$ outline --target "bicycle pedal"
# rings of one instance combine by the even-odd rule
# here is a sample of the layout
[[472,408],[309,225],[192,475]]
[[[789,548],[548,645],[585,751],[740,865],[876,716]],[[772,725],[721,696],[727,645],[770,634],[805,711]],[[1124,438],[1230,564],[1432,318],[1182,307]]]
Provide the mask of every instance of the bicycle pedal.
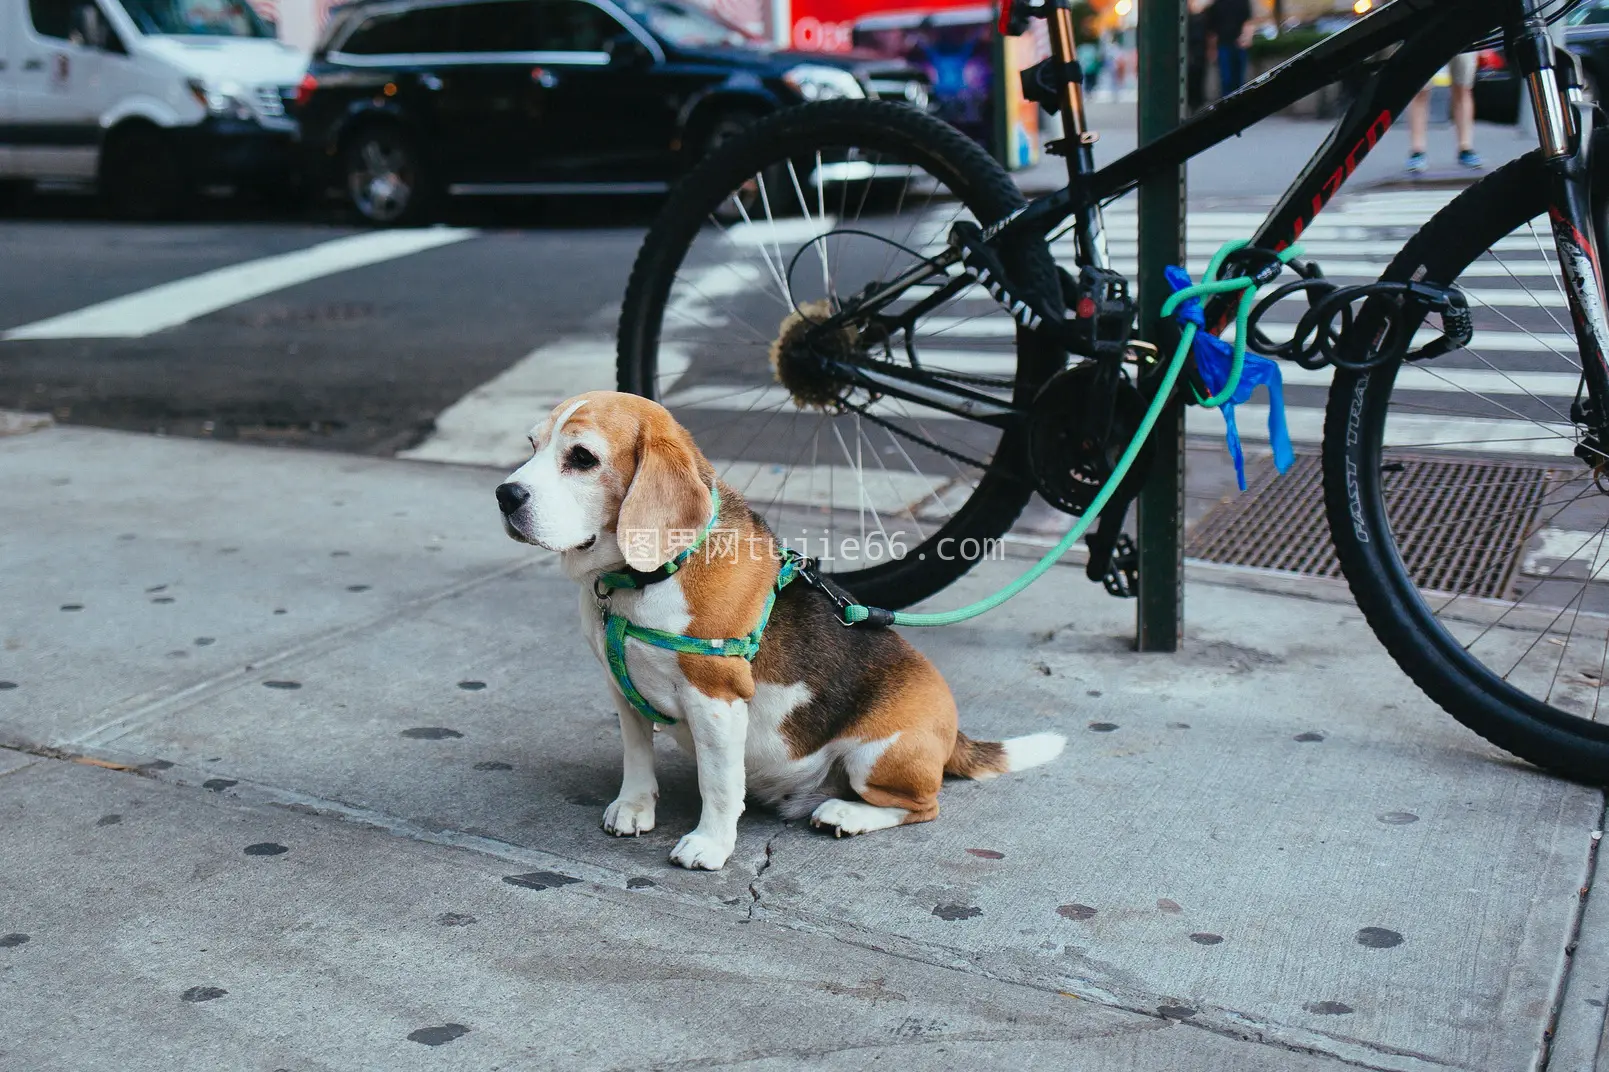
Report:
[[1126,534],[1120,534],[1114,544],[1108,570],[1102,578],[1102,584],[1108,594],[1118,598],[1135,598],[1138,592],[1138,557],[1135,542]]

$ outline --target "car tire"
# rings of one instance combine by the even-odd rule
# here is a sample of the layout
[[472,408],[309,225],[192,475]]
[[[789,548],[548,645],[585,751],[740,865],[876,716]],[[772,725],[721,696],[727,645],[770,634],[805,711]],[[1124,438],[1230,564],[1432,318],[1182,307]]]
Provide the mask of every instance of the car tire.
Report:
[[437,186],[418,140],[396,123],[371,123],[358,129],[346,140],[342,157],[343,190],[350,210],[362,223],[378,227],[415,226],[429,221],[437,199]]
[[112,213],[121,218],[136,220],[152,220],[174,215],[180,206],[185,189],[183,170],[172,138],[156,127],[138,126],[112,132],[103,144],[98,182],[99,194]]
[[6,179],[0,181],[0,212],[12,212],[22,205],[33,189],[33,184],[30,180],[22,179]]
[[717,149],[720,145],[736,136],[763,117],[761,112],[746,108],[733,108],[718,114],[700,139],[697,157],[688,161],[689,170]]

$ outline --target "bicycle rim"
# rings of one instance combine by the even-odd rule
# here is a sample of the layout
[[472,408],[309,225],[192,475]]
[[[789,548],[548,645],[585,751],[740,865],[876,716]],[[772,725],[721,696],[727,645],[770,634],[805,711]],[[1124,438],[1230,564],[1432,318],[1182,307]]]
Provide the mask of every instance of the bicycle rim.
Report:
[[[621,386],[661,401],[694,435],[719,472],[790,546],[823,560],[827,569],[864,598],[900,606],[942,588],[976,559],[999,551],[990,541],[1009,527],[1031,492],[1024,475],[999,471],[1018,464],[1019,449],[1009,432],[836,381],[815,368],[803,333],[877,282],[886,282],[943,249],[950,227],[960,219],[987,224],[1021,203],[1014,185],[977,147],[930,146],[911,133],[941,126],[893,104],[877,108],[813,106],[823,116],[869,114],[889,123],[809,123],[811,109],[796,110],[725,146],[691,177],[645,245],[622,319]],[[829,338],[827,345],[875,364],[933,371],[1003,402],[1029,397],[1060,359],[1043,354],[1037,369],[1019,377],[1017,324],[975,283],[927,311],[911,330],[880,337],[862,325]],[[934,294],[949,278],[942,275],[910,289],[888,311],[897,313]]]

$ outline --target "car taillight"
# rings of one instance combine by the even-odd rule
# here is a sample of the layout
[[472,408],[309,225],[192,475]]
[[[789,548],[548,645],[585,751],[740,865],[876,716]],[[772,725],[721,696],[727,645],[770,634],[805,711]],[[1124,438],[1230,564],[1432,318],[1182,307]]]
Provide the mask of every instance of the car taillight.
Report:
[[301,107],[307,104],[318,85],[316,78],[310,74],[306,74],[296,88],[295,101],[296,106]]

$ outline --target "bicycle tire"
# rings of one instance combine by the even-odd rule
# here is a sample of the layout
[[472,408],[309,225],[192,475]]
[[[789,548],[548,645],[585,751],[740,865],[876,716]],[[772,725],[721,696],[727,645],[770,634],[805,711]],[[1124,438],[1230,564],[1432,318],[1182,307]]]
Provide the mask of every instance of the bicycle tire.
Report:
[[[1609,725],[1584,719],[1534,697],[1493,672],[1455,639],[1430,609],[1404,563],[1386,511],[1381,453],[1392,389],[1401,361],[1370,372],[1337,370],[1327,401],[1322,451],[1326,513],[1342,570],[1370,627],[1402,670],[1432,699],[1461,724],[1503,750],[1567,778],[1598,786],[1609,782]],[[1508,164],[1473,185],[1434,215],[1394,258],[1382,279],[1449,284],[1501,239],[1546,212],[1547,171],[1535,151]],[[1354,329],[1367,339],[1382,325],[1381,307],[1364,308]]]
[[[841,100],[797,106],[762,119],[717,147],[677,185],[652,226],[634,262],[619,323],[617,381],[621,391],[654,398],[661,325],[677,271],[712,211],[739,183],[782,156],[799,157],[825,145],[852,145],[886,151],[920,165],[949,188],[981,222],[997,221],[1026,202],[1007,172],[976,143],[948,124],[895,101]],[[968,498],[943,525],[899,559],[831,576],[865,603],[892,608],[906,607],[941,590],[970,569],[978,556],[927,553],[940,539],[954,539],[953,548],[981,548],[1008,531],[1033,493],[1023,435],[1009,431],[1000,438],[992,463]],[[1060,282],[1046,242],[1037,239],[1006,244],[1000,253],[1022,295],[1058,294]],[[1064,355],[1027,330],[1018,329],[1014,403],[1027,406],[1048,377],[1064,365]]]

